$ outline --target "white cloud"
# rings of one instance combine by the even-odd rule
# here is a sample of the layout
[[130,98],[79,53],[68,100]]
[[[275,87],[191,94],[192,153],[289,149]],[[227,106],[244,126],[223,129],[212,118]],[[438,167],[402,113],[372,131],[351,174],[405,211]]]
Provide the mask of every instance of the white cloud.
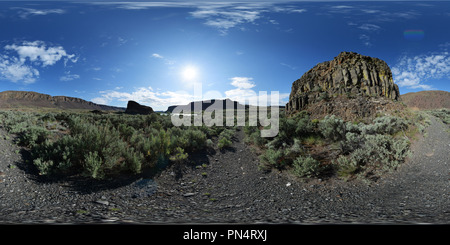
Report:
[[34,83],[39,76],[39,71],[31,66],[23,64],[20,60],[15,57],[9,57],[3,54],[0,58],[0,80],[7,80],[15,83],[21,81],[26,84]]
[[392,68],[392,72],[394,77],[394,81],[401,87],[404,87],[414,89],[420,88],[426,90],[433,89],[432,85],[424,84],[425,82],[429,82],[435,79],[440,79],[445,77],[450,78],[450,54],[447,52],[441,52],[441,53],[422,55],[417,56],[413,57],[402,57],[396,66]]
[[[92,102],[100,104],[117,104],[117,102],[122,102],[122,106],[125,106],[127,101],[132,100],[136,101],[141,104],[150,106],[155,110],[166,110],[169,106],[178,105],[185,105],[193,101],[215,99],[223,99],[228,98],[235,101],[257,105],[258,99],[258,93],[251,89],[255,86],[251,78],[245,77],[233,77],[231,84],[236,88],[226,91],[224,96],[218,91],[213,90],[203,93],[201,97],[199,96],[195,97],[192,92],[182,91],[162,91],[159,89],[154,90],[152,87],[140,87],[131,92],[124,92],[116,91],[120,88],[117,87],[113,90],[100,91],[98,96],[91,99]],[[273,102],[272,105],[284,105],[289,95],[288,93],[280,93],[280,98],[278,102]],[[268,94],[270,97],[270,90]]]
[[252,88],[256,86],[252,80],[254,79],[250,77],[234,77],[230,79],[232,81],[231,84],[232,85],[240,89],[248,89]]
[[185,91],[169,91],[163,92],[155,91],[150,87],[141,87],[132,92],[121,92],[113,90],[100,91],[100,96],[95,98],[91,99],[92,102],[102,104],[110,104],[114,101],[126,102],[130,100],[133,100],[139,103],[150,106],[155,110],[166,110],[169,106],[176,105],[183,105],[188,103],[194,100],[194,96]]
[[63,47],[59,46],[51,47],[47,47],[45,43],[41,41],[28,42],[24,41],[21,45],[12,44],[14,45],[9,45],[5,46],[5,50],[13,50],[17,52],[19,56],[21,62],[24,63],[27,59],[32,62],[36,62],[44,67],[50,65],[54,65],[58,61],[64,58],[65,64],[69,61],[76,63],[78,58],[73,54],[69,54],[65,51]]
[[[65,66],[68,61],[75,63],[79,59],[72,54],[68,54],[62,46],[49,46],[41,41],[28,42],[26,41],[20,44],[5,45],[4,49],[7,53],[0,56],[0,80],[7,80],[13,82],[22,82],[26,84],[33,83],[38,79],[40,74],[37,68],[51,66],[63,59]],[[62,77],[62,80],[67,79],[76,79],[78,75],[73,75],[66,77]]]
[[110,101],[107,100],[107,98],[101,97],[97,97],[90,100],[93,101],[91,102],[98,104],[107,105]]
[[[239,103],[244,104],[257,105],[260,103],[261,99],[265,99],[265,97],[260,97],[260,94],[251,88],[257,85],[253,82],[253,78],[249,77],[234,77],[230,78],[231,82],[231,85],[237,88],[225,91],[225,97],[235,101],[241,102]],[[279,101],[271,101],[270,95],[272,91],[267,91],[268,101],[271,105],[284,105],[287,101],[284,100],[289,97],[289,93],[279,93]]]

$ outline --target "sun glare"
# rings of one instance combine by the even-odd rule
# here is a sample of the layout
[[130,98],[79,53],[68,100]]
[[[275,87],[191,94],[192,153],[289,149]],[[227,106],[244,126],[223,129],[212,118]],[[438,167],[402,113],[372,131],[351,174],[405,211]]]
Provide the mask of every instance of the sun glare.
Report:
[[188,66],[183,69],[182,75],[185,80],[189,80],[190,81],[196,79],[198,75],[197,69],[195,67],[191,66]]

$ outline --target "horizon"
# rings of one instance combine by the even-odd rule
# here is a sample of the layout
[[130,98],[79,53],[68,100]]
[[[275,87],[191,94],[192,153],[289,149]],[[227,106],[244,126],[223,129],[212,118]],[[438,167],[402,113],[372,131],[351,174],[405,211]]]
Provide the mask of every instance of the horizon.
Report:
[[[386,62],[392,70],[394,81],[399,86],[400,94],[430,90],[450,91],[450,33],[445,31],[445,23],[450,23],[450,2],[407,2],[395,1],[361,2],[357,1],[343,2],[328,1],[318,2],[290,1],[282,2],[187,2],[181,1],[159,2],[65,2],[30,1],[26,2],[0,2],[0,24],[5,30],[0,41],[0,91],[31,91],[56,96],[76,97],[99,104],[126,108],[128,99],[151,107],[156,111],[166,110],[168,106],[188,104],[192,101],[229,98],[242,104],[254,100],[254,95],[261,91],[279,91],[280,97],[279,105],[285,105],[288,101],[292,83],[317,64],[335,58],[340,52],[347,51],[378,58]],[[202,84],[202,98],[194,97],[193,87],[197,84]]]

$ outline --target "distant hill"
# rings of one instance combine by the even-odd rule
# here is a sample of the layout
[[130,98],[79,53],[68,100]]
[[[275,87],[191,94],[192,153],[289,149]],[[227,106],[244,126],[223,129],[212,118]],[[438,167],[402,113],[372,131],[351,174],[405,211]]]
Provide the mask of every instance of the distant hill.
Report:
[[[179,107],[184,110],[189,110],[192,112],[196,112],[198,111],[195,111],[196,104],[198,109],[202,111],[206,110],[208,108],[218,110],[222,110],[226,109],[227,105],[228,104],[232,104],[234,109],[248,109],[252,106],[240,104],[239,102],[228,99],[223,100],[221,99],[212,99],[210,100],[198,101],[190,102],[189,104],[185,105],[179,105],[169,106],[166,112],[167,113],[172,113],[175,108]],[[280,110],[284,108],[284,106],[279,106]]]
[[35,92],[27,91],[5,91],[0,93],[0,109],[27,108],[45,108],[68,109],[78,109],[95,110],[118,111],[124,111],[125,108],[116,107],[98,104],[78,98],[73,97],[61,96],[52,96],[45,94]]
[[412,108],[416,108],[421,110],[436,109],[445,108],[450,109],[450,92],[444,91],[434,90],[436,91],[426,91],[414,92],[401,95],[402,100],[408,107]]
[[228,101],[228,103],[232,103],[235,109],[248,109],[249,105],[243,105],[236,101],[233,101],[229,99],[224,100],[220,100],[212,99],[213,100],[197,101],[188,103],[190,104],[184,105],[179,105],[169,106],[167,111],[165,112],[168,113],[172,113],[175,108],[178,107],[182,108],[184,110],[189,110],[193,112],[196,106],[195,105],[202,111],[205,110],[211,106],[214,106],[214,109],[225,109]]

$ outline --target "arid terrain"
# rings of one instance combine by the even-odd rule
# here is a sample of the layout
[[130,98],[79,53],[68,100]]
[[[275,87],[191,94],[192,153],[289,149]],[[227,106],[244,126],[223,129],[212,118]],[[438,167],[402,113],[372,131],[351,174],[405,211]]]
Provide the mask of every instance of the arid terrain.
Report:
[[375,182],[359,180],[345,181],[338,179],[325,180],[317,179],[301,181],[287,172],[272,171],[267,173],[258,169],[260,163],[256,154],[243,142],[244,132],[238,129],[233,139],[232,147],[223,151],[217,149],[207,154],[202,153],[191,155],[188,165],[181,166],[173,165],[157,174],[147,172],[131,177],[122,177],[112,180],[90,180],[81,178],[52,179],[37,175],[36,170],[28,162],[26,151],[12,142],[13,137],[0,128],[0,208],[1,212],[0,223],[187,223],[279,223],[300,224],[321,223],[418,224],[423,223],[446,224],[450,221],[449,174],[449,154],[450,140],[449,127],[433,116],[425,137],[421,137],[412,144],[412,155],[395,171],[382,177]]
[[420,91],[422,92],[409,93],[401,95],[402,100],[408,107],[417,109],[421,110],[438,109],[445,108],[450,109],[450,92],[444,91]]

